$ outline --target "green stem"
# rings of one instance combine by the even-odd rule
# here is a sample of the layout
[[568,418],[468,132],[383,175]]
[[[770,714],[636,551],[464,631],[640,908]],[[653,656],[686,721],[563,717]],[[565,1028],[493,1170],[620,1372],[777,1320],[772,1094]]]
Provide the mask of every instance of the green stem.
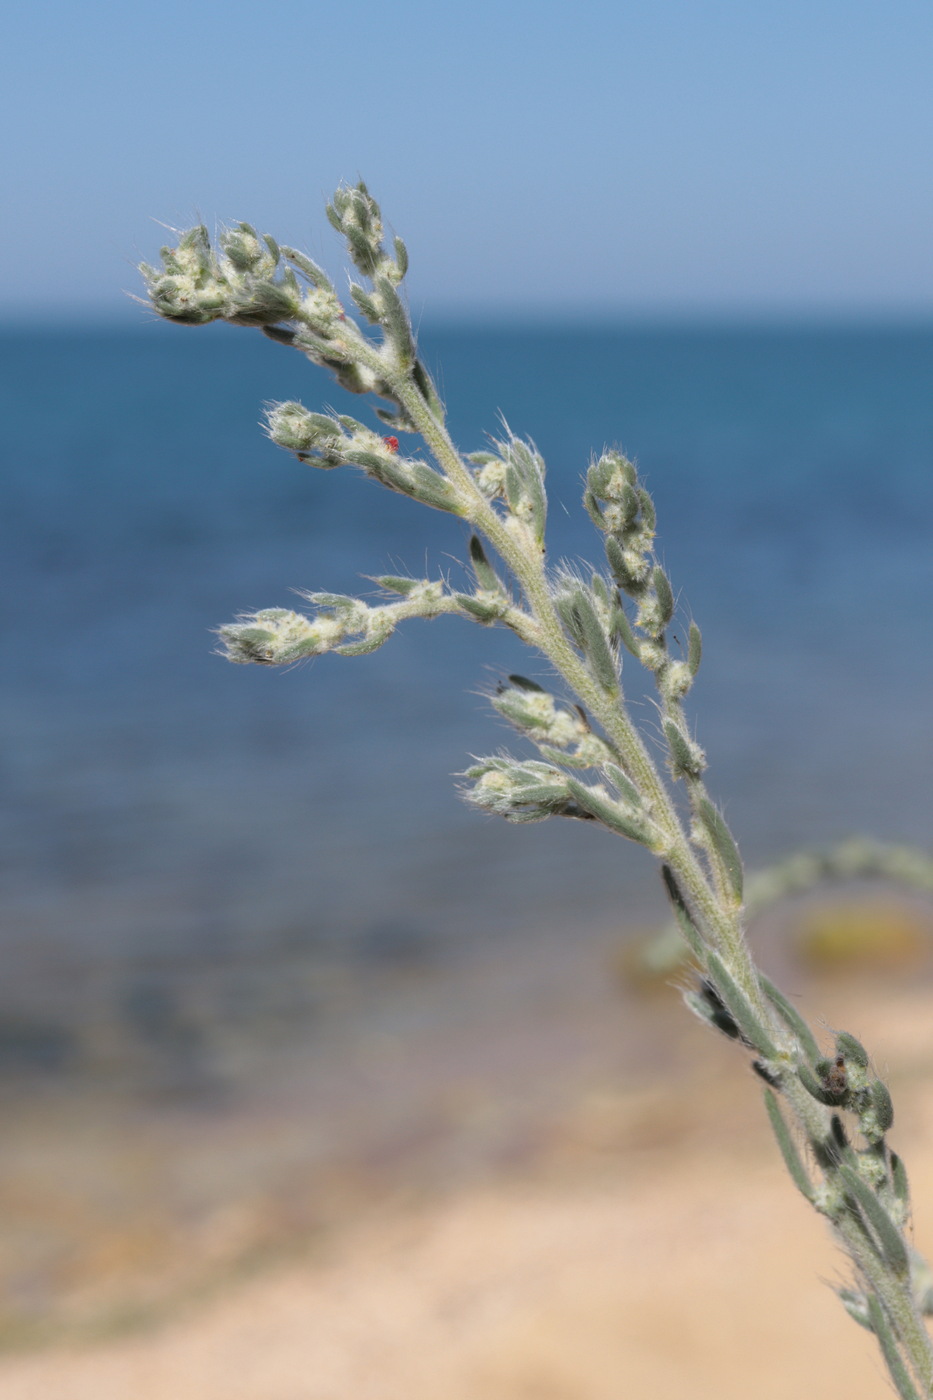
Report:
[[[570,684],[616,746],[629,773],[650,802],[652,814],[668,843],[664,854],[681,881],[716,946],[726,954],[743,989],[767,1025],[774,1027],[776,1019],[761,989],[738,914],[724,907],[725,895],[712,889],[692,850],[666,788],[635,727],[621,707],[594,680],[567,639],[551,598],[542,557],[521,545],[479,489],[444,427],[439,423],[412,385],[398,377],[393,386],[442,470],[461,492],[471,520],[485,535],[518,580],[537,625],[537,636],[530,632],[526,639],[535,643]],[[933,1392],[933,1350],[925,1327],[916,1310],[909,1285],[896,1278],[868,1248],[854,1221],[844,1215],[836,1225],[852,1256],[892,1320],[914,1373],[929,1397]],[[826,1137],[828,1116],[795,1080],[787,1096],[799,1122],[809,1138]],[[790,1048],[786,1027],[780,1026],[781,1045]]]
[[[726,827],[709,803],[703,783],[684,766],[689,803],[710,839],[706,864],[699,858],[667,784],[627,711],[611,665],[594,675],[568,636],[554,603],[539,540],[514,517],[504,518],[481,490],[443,425],[443,413],[419,364],[407,316],[395,287],[408,260],[397,242],[395,264],[382,252],[378,210],[361,184],[356,192],[342,189],[334,199],[338,212],[358,200],[349,224],[331,210],[332,220],[346,233],[356,265],[374,280],[376,299],[368,302],[386,335],[380,348],[352,320],[320,332],[314,315],[300,308],[293,315],[309,332],[298,348],[337,371],[339,380],[360,393],[371,387],[400,406],[433,455],[455,497],[456,507],[494,547],[520,586],[527,610],[504,597],[497,600],[495,615],[550,661],[599,725],[647,807],[654,829],[649,845],[671,868],[664,873],[690,910],[691,945],[700,964],[704,964],[745,1042],[756,1047],[767,1064],[756,1066],[784,1096],[797,1125],[823,1167],[823,1186],[809,1191],[810,1180],[772,1096],[767,1102],[794,1181],[832,1222],[869,1294],[876,1331],[901,1393],[913,1393],[903,1365],[909,1367],[926,1400],[933,1400],[933,1346],[915,1301],[906,1258],[894,1236],[899,1227],[881,1213],[884,1201],[867,1194],[872,1188],[851,1176],[856,1159],[847,1148],[844,1162],[831,1148],[832,1124],[828,1110],[807,1091],[799,1076],[814,1059],[813,1042],[787,1005],[780,1015],[764,994],[744,934],[739,860]],[[384,610],[387,627],[406,616],[458,611],[474,614],[452,595],[388,605]],[[154,290],[155,273],[145,272],[160,312],[174,320],[214,319],[223,313],[212,303],[201,308]],[[226,297],[232,286],[253,295],[252,281],[227,264],[211,273],[216,291]],[[674,689],[666,693],[658,673],[665,715],[686,733],[683,712]],[[207,259],[207,232],[195,229],[181,241],[186,252]],[[666,601],[657,616],[669,617],[674,602],[665,575],[655,572],[655,603],[660,588]],[[293,256],[315,285],[329,287],[322,273]],[[166,256],[167,282],[177,282],[178,259]],[[283,288],[277,282],[264,288],[278,307]],[[430,500],[425,502],[454,509],[451,499]],[[352,642],[339,650],[351,654],[362,646]],[[282,340],[292,341],[292,333],[279,326]],[[358,375],[364,367],[376,377]]]
[[928,1331],[916,1308],[909,1279],[904,1281],[895,1278],[866,1242],[864,1235],[855,1220],[844,1214],[834,1225],[852,1259],[883,1306],[926,1399],[933,1396],[933,1345]]
[[[393,375],[392,387],[443,471],[460,492],[472,523],[485,535],[519,581],[538,628],[537,636],[529,637],[562,674],[616,746],[629,773],[650,804],[652,814],[665,839],[664,856],[681,879],[696,912],[709,931],[710,941],[728,957],[737,979],[762,1016],[771,1021],[770,1010],[760,990],[737,913],[725,908],[711,887],[692,848],[664,784],[638,732],[614,696],[608,695],[595,681],[567,639],[552,600],[541,555],[522,545],[482,494],[443,425],[438,422],[406,375]],[[378,367],[385,375],[385,363],[377,360]]]
[[[834,1228],[845,1244],[847,1251],[868,1285],[883,1305],[927,1400],[933,1395],[933,1344],[913,1297],[910,1279],[898,1279],[872,1249],[855,1219],[847,1212],[831,1216]],[[789,1077],[782,1087],[786,1099],[793,1111],[806,1139],[812,1142],[824,1141],[829,1133],[830,1113],[813,1099],[796,1078]]]

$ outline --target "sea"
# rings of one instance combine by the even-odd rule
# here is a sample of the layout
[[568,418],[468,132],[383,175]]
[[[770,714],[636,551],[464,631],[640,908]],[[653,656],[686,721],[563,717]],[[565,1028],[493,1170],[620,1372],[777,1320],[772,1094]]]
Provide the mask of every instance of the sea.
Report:
[[[6,328],[0,334],[4,600],[0,1067],[55,1070],[106,1058],[102,1045],[164,1046],[226,1019],[246,1026],[310,1013],[336,977],[481,963],[502,948],[628,935],[664,920],[659,880],[646,853],[586,824],[559,820],[516,828],[466,807],[458,790],[473,756],[523,747],[489,708],[488,693],[514,670],[548,684],[548,668],[505,632],[450,618],[404,625],[378,653],[354,659],[327,656],[284,670],[232,666],[217,654],[214,629],[245,610],[301,606],[300,589],[371,593],[380,572],[459,578],[467,536],[462,523],[388,493],[349,469],[320,472],[272,446],[259,427],[263,404],[293,398],[370,419],[371,410],[295,353],[243,328],[177,328],[142,319],[136,328]],[[448,407],[452,436],[466,450],[480,450],[505,429],[534,440],[548,464],[552,561],[599,561],[600,540],[581,507],[581,479],[593,454],[615,444],[637,461],[658,505],[659,552],[679,598],[676,634],[694,618],[704,634],[704,659],[689,710],[710,761],[708,780],[752,867],[856,834],[933,847],[933,327],[926,325],[603,324],[423,325],[419,342]],[[649,688],[630,660],[622,676],[636,717],[653,744],[658,723]]]

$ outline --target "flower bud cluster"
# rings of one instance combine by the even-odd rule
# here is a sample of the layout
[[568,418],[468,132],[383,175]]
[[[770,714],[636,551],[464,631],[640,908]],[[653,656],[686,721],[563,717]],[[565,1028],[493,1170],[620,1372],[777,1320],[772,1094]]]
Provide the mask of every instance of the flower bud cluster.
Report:
[[301,460],[324,469],[330,469],[347,464],[357,466],[373,479],[428,506],[458,515],[464,514],[464,508],[455,489],[447,478],[420,460],[400,456],[398,438],[381,436],[349,416],[314,413],[295,400],[272,405],[266,412],[266,429],[273,442],[297,454]]
[[181,234],[176,248],[165,247],[161,248],[162,270],[144,264],[140,266],[153,307],[158,314],[169,320],[190,324],[202,324],[225,317],[231,298],[230,284],[213,255],[207,229],[200,225]]
[[372,278],[380,271],[400,282],[407,269],[407,257],[400,239],[397,245],[403,254],[394,261],[388,257],[383,246],[384,228],[379,205],[369,192],[364,182],[360,181],[356,186],[341,185],[335,193],[331,204],[327,206],[327,216],[332,225],[346,240],[350,256],[354,264],[363,275]]
[[204,225],[181,234],[176,248],[162,248],[162,268],[141,265],[151,304],[161,317],[187,324],[204,324],[218,319],[262,329],[268,337],[302,351],[311,361],[328,369],[342,387],[353,393],[375,393],[391,404],[375,411],[395,432],[416,430],[410,411],[402,406],[398,377],[409,380],[432,415],[442,423],[445,410],[430,376],[418,358],[409,316],[397,289],[408,268],[408,256],[402,239],[394,238],[392,254],[383,245],[383,225],[379,209],[361,181],[356,187],[340,186],[327,212],[331,223],[344,235],[354,265],[370,280],[370,288],[353,283],[349,291],[359,311],[383,331],[383,345],[375,345],[345,311],[326,273],[306,255],[276,242],[244,222],[222,233],[215,253]]
[[402,596],[395,602],[371,605],[353,596],[320,592],[303,594],[317,610],[311,617],[286,609],[266,609],[244,616],[218,630],[225,656],[233,662],[281,666],[331,651],[344,656],[362,655],[375,650],[387,640],[399,623],[410,618],[431,619],[446,613],[489,623],[507,614],[507,604],[503,600],[496,611],[477,613],[477,599],[467,594],[450,592],[443,581],[385,575],[373,580],[389,593]]
[[[689,625],[687,655],[675,660],[668,648],[667,632],[675,612],[675,597],[667,574],[655,561],[653,552],[656,518],[652,498],[640,483],[635,466],[619,452],[608,452],[589,467],[584,499],[589,515],[606,536],[605,547],[615,586],[609,605],[611,612],[609,630],[613,642],[623,645],[654,675],[664,708],[662,727],[668,745],[671,776],[697,784],[706,766],[705,754],[689,733],[681,703],[691,688],[700,665],[702,646],[700,631],[693,622]],[[703,815],[699,813],[695,829],[701,844],[712,849]],[[637,604],[634,623],[629,619],[622,602],[623,593]]]
[[[884,1140],[894,1121],[893,1101],[886,1085],[872,1074],[869,1057],[861,1043],[847,1031],[837,1033],[834,1058],[820,1058],[808,1030],[803,1040],[809,1039],[806,1057],[796,1065],[797,1078],[810,1095],[823,1105],[854,1114],[867,1147],[857,1150],[850,1141],[840,1112],[833,1113],[828,1136],[811,1140],[814,1157],[828,1175],[826,1189],[813,1195],[818,1208],[835,1219],[846,1213],[856,1216],[868,1238],[874,1238],[881,1255],[887,1255],[897,1268],[907,1270],[908,1257],[901,1234],[909,1215],[909,1190],[903,1165],[897,1155],[888,1151]],[[796,1013],[784,1002],[785,1019],[796,1017]],[[764,983],[771,996],[783,1001],[773,988]]]
[[501,686],[491,700],[492,706],[521,732],[533,740],[546,756],[573,767],[600,767],[616,758],[607,743],[592,731],[583,713],[578,707],[561,704],[555,697],[533,682],[519,676],[510,676],[510,684]]
[[[860,1131],[871,1145],[880,1144],[893,1124],[894,1112],[890,1093],[886,1085],[872,1074],[868,1055],[861,1043],[849,1032],[838,1032],[834,1060],[819,1059],[815,1065],[815,1077],[803,1075],[803,1081],[809,1092],[821,1102],[844,1107],[858,1116]],[[873,1186],[880,1186],[885,1179],[886,1173],[883,1169],[876,1180],[872,1180],[873,1172],[877,1172],[878,1162],[874,1157],[866,1160],[863,1173]]]
[[525,442],[510,435],[506,440],[493,443],[497,451],[473,453],[469,459],[475,467],[474,478],[480,490],[489,501],[502,500],[506,509],[505,517],[511,528],[532,539],[538,549],[543,549],[547,508],[544,461],[533,444]]
[[285,665],[332,651],[342,655],[361,655],[375,650],[387,640],[399,622],[410,617],[433,617],[442,612],[458,611],[455,600],[446,594],[443,582],[405,580],[406,590],[403,602],[373,606],[351,596],[318,592],[304,595],[318,610],[312,618],[286,609],[264,609],[218,629],[226,657],[233,662],[269,665]]
[[656,520],[653,503],[649,494],[639,483],[635,465],[618,452],[608,452],[589,467],[583,501],[590,516],[607,537],[605,550],[619,586],[632,597],[640,598],[648,586]]
[[216,254],[203,224],[181,234],[177,247],[161,249],[162,269],[141,265],[153,309],[166,319],[191,325],[223,319],[233,324],[258,327],[275,340],[297,347],[313,361],[331,369],[340,384],[352,392],[385,392],[386,386],[371,368],[362,364],[356,352],[362,342],[358,328],[348,320],[333,287],[323,270],[299,251],[278,245],[269,235],[260,236],[250,224],[242,223],[221,233]]
[[557,576],[552,592],[553,602],[568,635],[584,656],[593,678],[610,694],[619,695],[619,673],[621,666],[614,621],[618,608],[612,589],[600,575],[594,574],[589,584],[569,570],[563,570]]
[[145,265],[141,267],[154,309],[168,320],[197,325],[222,318],[235,324],[268,327],[297,319],[302,309],[302,295],[298,280],[291,268],[280,271],[282,255],[275,241],[269,237],[261,238],[251,226],[244,223],[220,235],[221,256],[214,254],[206,228],[202,224],[181,234],[177,247],[161,249],[162,270]]
[[474,781],[474,787],[466,792],[467,801],[516,823],[541,821],[552,815],[585,815],[571,800],[565,773],[550,765],[535,761],[519,762],[507,757],[492,757],[481,760],[464,775]]
[[550,764],[536,761],[519,761],[507,756],[483,758],[465,774],[474,781],[474,787],[465,793],[467,800],[512,822],[536,822],[555,815],[598,821],[617,834],[657,850],[658,833],[633,786],[619,770],[607,764],[607,772],[623,797],[614,797],[603,784],[586,784]]
[[689,692],[700,663],[701,645],[699,630],[690,625],[688,656],[684,661],[674,661],[669,654],[665,635],[675,612],[675,598],[666,572],[654,560],[653,549],[656,521],[655,507],[647,490],[640,485],[635,465],[618,452],[607,452],[589,468],[583,503],[594,522],[604,533],[606,554],[617,588],[637,604],[635,626],[642,635],[638,637],[618,598],[613,627],[616,636],[655,675],[664,700],[677,703]]
[[218,633],[228,660],[243,664],[284,665],[305,657],[318,655],[330,650],[345,637],[349,620],[346,615],[323,614],[313,619],[288,609],[263,609],[220,628]]
[[[397,289],[407,272],[408,256],[404,242],[397,236],[393,241],[393,255],[384,246],[384,230],[380,208],[362,181],[355,186],[341,185],[327,211],[328,220],[345,238],[351,259],[358,270],[371,284],[369,288],[353,282],[350,289],[354,303],[367,320],[381,327],[385,337],[383,351],[394,370],[412,374],[423,397],[436,416],[443,418],[443,411],[433,383],[418,359],[409,315]],[[405,421],[393,420],[393,425],[405,429]]]

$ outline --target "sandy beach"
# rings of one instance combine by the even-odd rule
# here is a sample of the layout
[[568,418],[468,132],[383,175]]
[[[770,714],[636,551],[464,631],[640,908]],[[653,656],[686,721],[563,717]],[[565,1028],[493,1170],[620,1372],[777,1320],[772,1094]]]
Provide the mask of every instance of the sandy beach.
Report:
[[[186,1139],[176,1115],[149,1129],[149,1170],[156,1175],[160,1150],[177,1174],[187,1162],[185,1209],[167,1202],[163,1177],[158,1213],[119,1229],[105,1208],[96,1219],[84,1199],[89,1243],[71,1239],[71,1269],[57,1274],[66,1303],[56,1337],[42,1346],[11,1346],[0,1363],[4,1400],[359,1400],[521,1400],[712,1399],[867,1400],[889,1393],[871,1338],[849,1321],[827,1284],[845,1275],[829,1234],[790,1186],[770,1139],[757,1084],[740,1053],[701,1030],[666,990],[625,1005],[601,966],[553,949],[531,970],[526,960],[503,961],[479,1008],[466,977],[458,983],[462,1016],[430,1017],[430,996],[412,987],[407,1015],[333,1050],[334,1064],[302,1079],[297,1063],[257,1105],[189,1115]],[[898,1114],[893,1137],[911,1169],[918,1246],[933,1248],[933,1022],[926,978],[891,973],[809,984],[800,1005],[862,1035],[890,1079]],[[332,1135],[330,1153],[309,1132],[310,1107]],[[259,1188],[263,1143],[278,1167]],[[202,1180],[200,1215],[192,1182]]]

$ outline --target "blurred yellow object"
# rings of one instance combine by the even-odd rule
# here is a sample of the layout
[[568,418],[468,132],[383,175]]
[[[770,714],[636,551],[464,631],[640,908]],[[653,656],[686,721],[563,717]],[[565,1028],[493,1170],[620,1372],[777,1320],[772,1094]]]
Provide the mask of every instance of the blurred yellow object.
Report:
[[802,959],[812,967],[825,969],[836,966],[867,967],[897,967],[919,961],[933,947],[933,913],[926,913],[896,900],[876,900],[825,903],[809,910],[801,919],[796,932],[796,944]]

